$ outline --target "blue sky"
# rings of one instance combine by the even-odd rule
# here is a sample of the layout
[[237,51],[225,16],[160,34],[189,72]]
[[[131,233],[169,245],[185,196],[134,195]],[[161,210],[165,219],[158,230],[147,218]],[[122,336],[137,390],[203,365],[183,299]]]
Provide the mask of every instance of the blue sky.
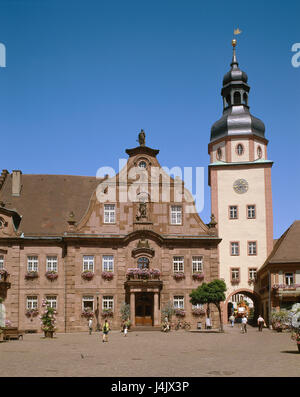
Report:
[[149,1],[53,0],[0,0],[0,42],[5,44],[7,52],[7,68],[0,68],[0,126],[2,147],[0,167],[10,170],[19,169],[24,173],[95,175],[98,168],[104,166],[118,167],[118,158],[126,158],[125,149],[136,146],[137,135],[141,128],[145,129],[147,146],[160,149],[158,158],[161,164],[169,167],[178,166],[205,166],[205,209],[199,214],[205,222],[209,222],[210,206],[210,192],[207,183],[208,145],[211,125],[222,115],[222,103],[220,93],[223,75],[228,71],[232,56],[231,43],[233,29],[238,26],[243,32],[238,37],[237,57],[241,68],[247,72],[251,88],[249,100],[250,111],[265,122],[269,158],[274,161],[272,177],[274,216],[274,237],[279,237],[295,219],[300,219],[299,152],[300,68],[293,68],[291,63],[293,43],[300,42],[299,24],[300,4],[294,1],[263,1],[241,2],[234,1],[154,0]]

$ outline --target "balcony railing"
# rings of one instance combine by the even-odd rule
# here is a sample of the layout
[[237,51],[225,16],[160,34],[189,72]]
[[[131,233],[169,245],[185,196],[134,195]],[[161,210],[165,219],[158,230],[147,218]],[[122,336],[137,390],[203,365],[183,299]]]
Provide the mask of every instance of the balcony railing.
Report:
[[126,273],[126,276],[128,280],[133,279],[160,279],[160,277],[161,273],[159,269],[147,269],[133,268],[129,268]]
[[300,289],[300,284],[296,284],[297,283],[293,284],[289,284],[291,285],[283,284],[275,284],[272,286],[272,290],[275,292],[280,291],[278,290],[288,291]]

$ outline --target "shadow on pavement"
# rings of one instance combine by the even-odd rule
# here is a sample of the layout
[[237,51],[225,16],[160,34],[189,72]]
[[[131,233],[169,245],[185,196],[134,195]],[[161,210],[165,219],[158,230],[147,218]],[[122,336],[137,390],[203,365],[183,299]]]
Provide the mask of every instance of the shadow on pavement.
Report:
[[295,350],[290,350],[286,351],[281,351],[280,353],[295,354],[296,354],[300,355],[299,351]]

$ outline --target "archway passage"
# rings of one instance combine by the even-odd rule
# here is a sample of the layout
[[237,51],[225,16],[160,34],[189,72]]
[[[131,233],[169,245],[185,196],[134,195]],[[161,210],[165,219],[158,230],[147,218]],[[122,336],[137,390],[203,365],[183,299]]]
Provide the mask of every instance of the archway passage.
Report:
[[260,313],[261,304],[259,295],[253,291],[248,289],[238,289],[233,292],[228,296],[224,305],[223,314],[223,320],[225,324],[228,323],[228,320],[231,315],[234,314],[238,323],[244,313],[248,316],[248,323],[251,325],[255,325],[258,317]]

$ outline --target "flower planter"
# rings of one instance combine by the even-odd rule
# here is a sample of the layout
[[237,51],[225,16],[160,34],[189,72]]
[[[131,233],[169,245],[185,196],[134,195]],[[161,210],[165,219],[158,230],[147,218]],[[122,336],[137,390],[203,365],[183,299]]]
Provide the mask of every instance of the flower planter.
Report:
[[113,279],[114,275],[114,273],[110,272],[104,272],[106,271],[102,272],[102,278],[105,280],[109,281]]
[[193,280],[199,281],[204,279],[204,274],[202,273],[193,273],[192,276]]
[[44,337],[47,338],[53,338],[54,331],[44,331]]
[[50,280],[51,281],[52,281],[58,278],[58,273],[54,271],[49,271],[45,273],[46,278]]
[[34,279],[38,278],[38,272],[34,271],[29,271],[31,272],[27,272],[25,275],[25,279],[28,280]]
[[185,274],[180,272],[176,273],[175,272],[173,276],[176,281],[178,281],[184,279],[185,279]]
[[92,279],[93,279],[94,275],[94,273],[89,271],[84,271],[81,275],[81,276],[84,280],[88,280],[88,281]]

